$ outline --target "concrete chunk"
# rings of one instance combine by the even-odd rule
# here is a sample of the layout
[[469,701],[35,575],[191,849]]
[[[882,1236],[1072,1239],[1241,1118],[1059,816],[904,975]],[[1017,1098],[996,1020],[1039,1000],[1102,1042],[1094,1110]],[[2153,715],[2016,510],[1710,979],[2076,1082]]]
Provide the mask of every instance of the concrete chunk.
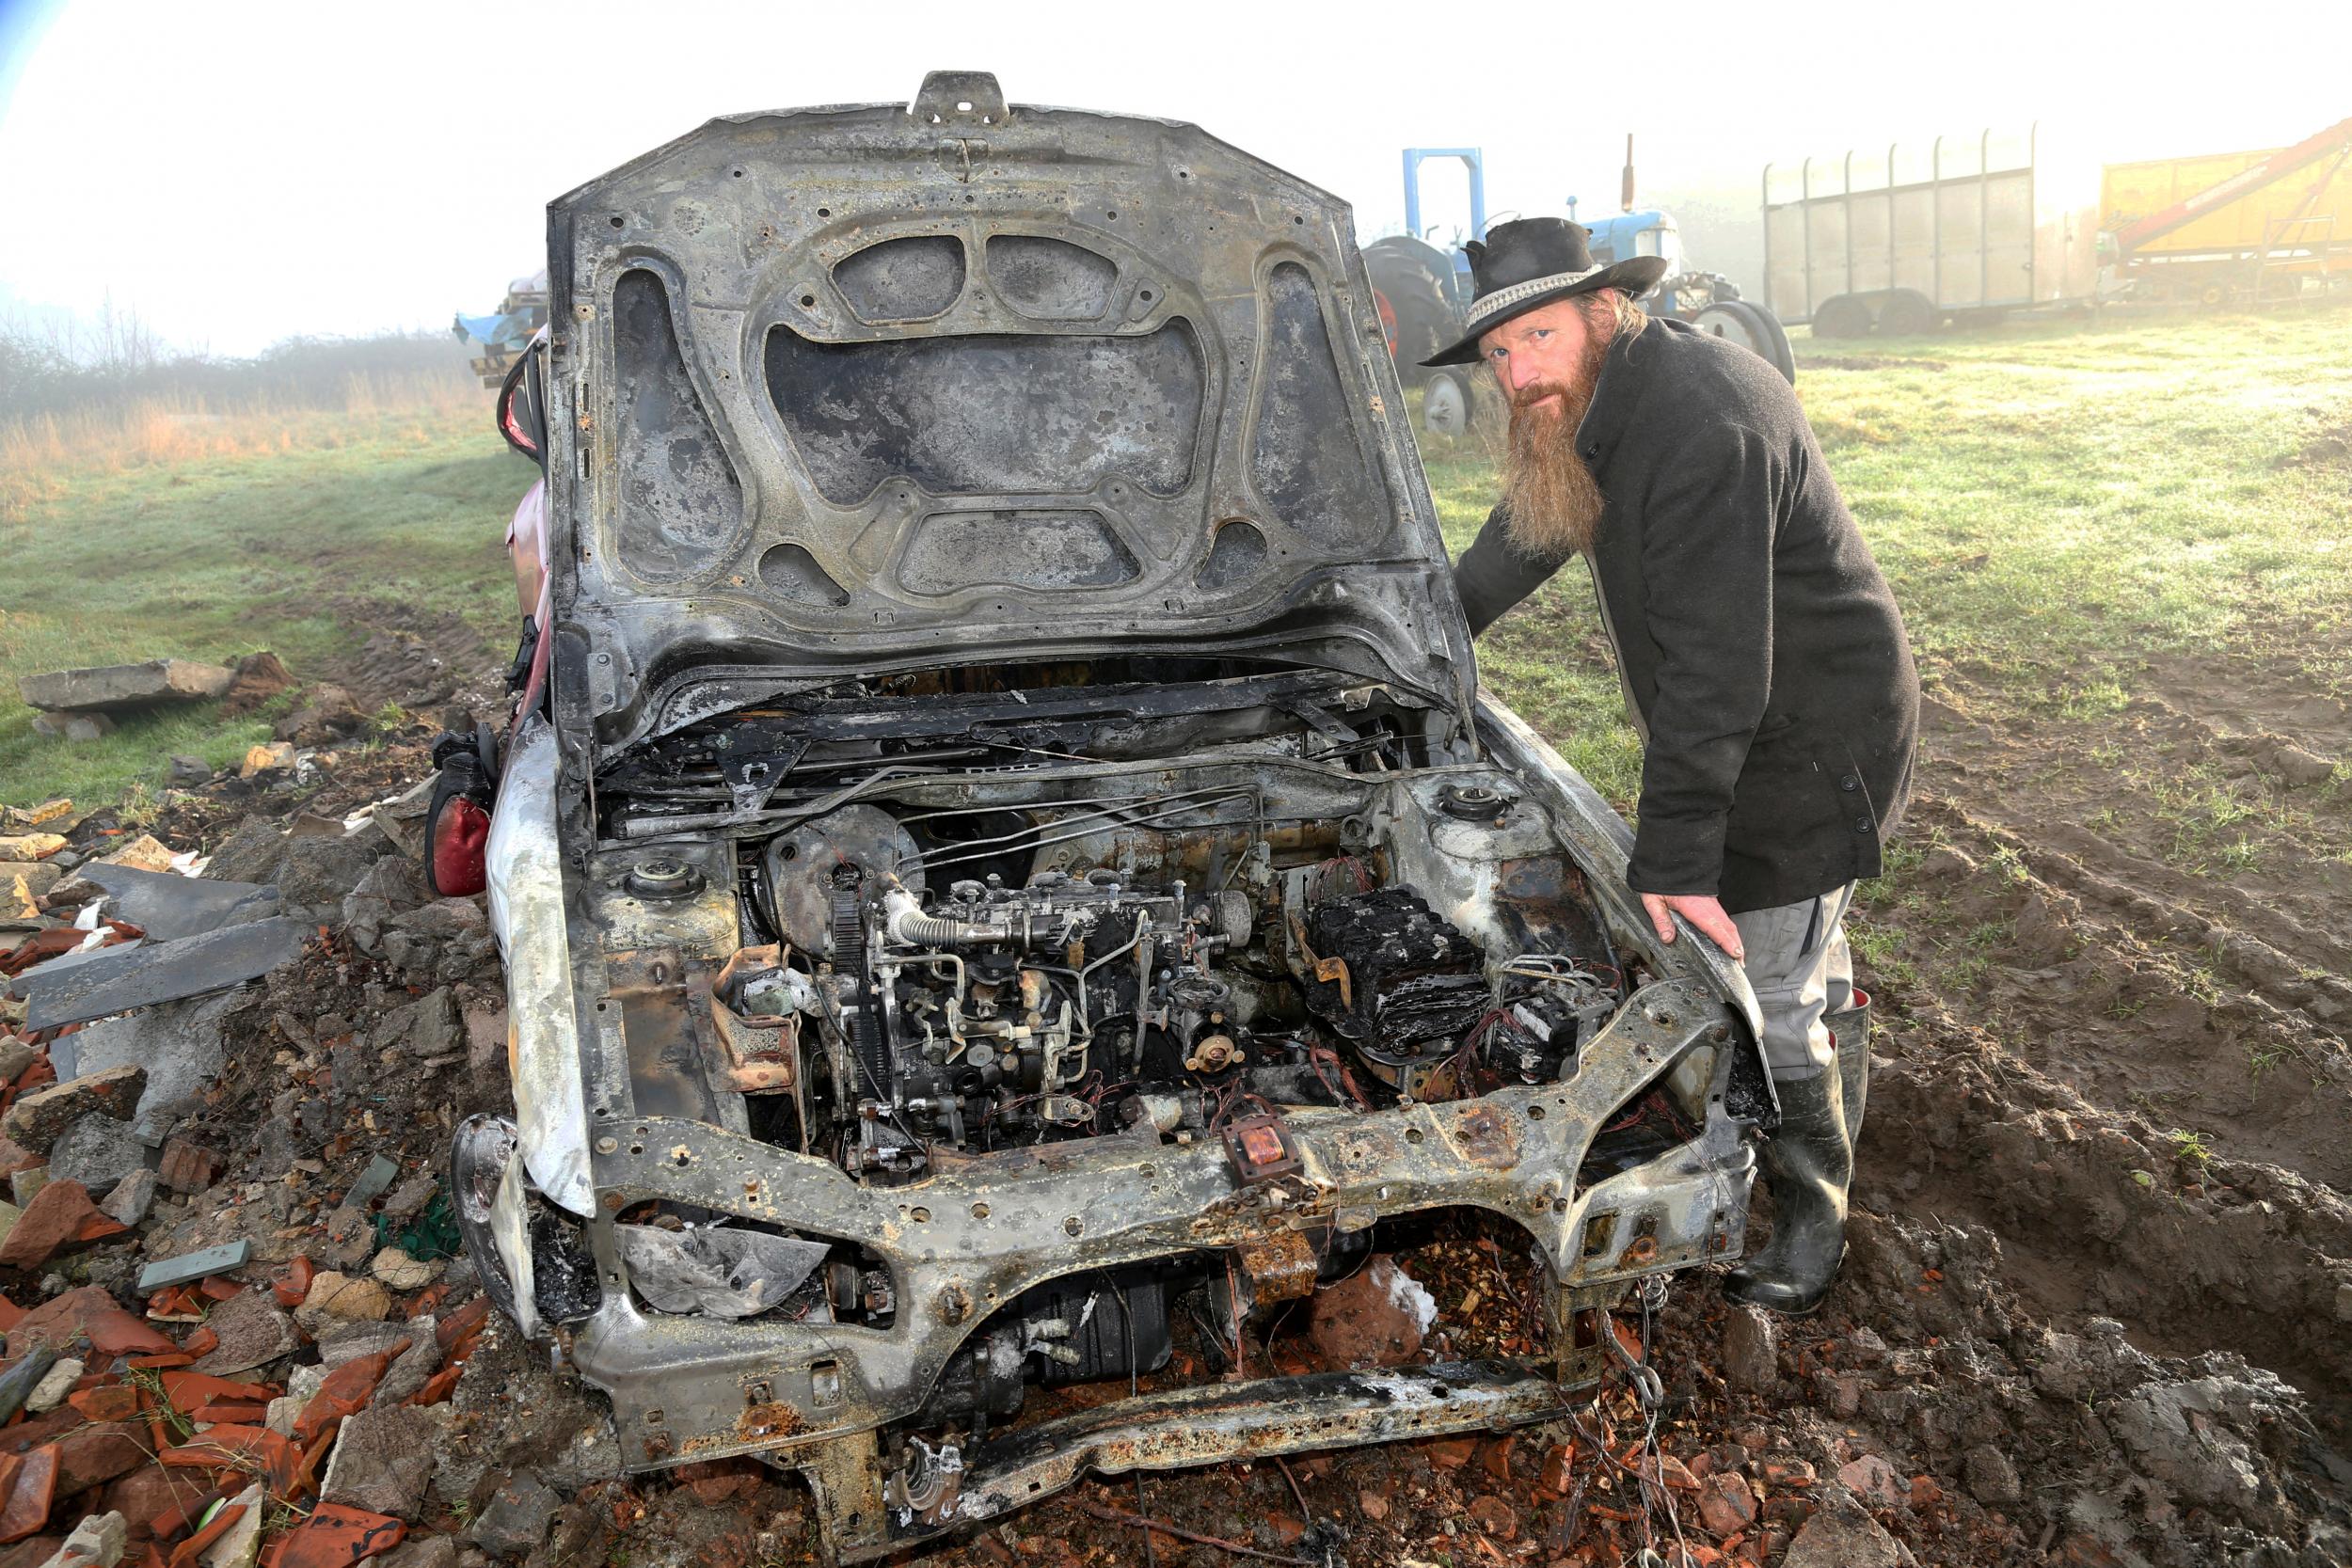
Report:
[[148,1169],[150,1149],[138,1139],[133,1125],[102,1113],[86,1116],[70,1127],[49,1151],[52,1180],[80,1181],[95,1199],[103,1198],[133,1174]]
[[93,712],[135,709],[163,704],[213,700],[226,692],[234,673],[225,667],[172,658],[160,658],[137,664],[88,668],[45,673],[19,679],[20,697],[29,707],[55,712]]
[[321,1487],[322,1500],[410,1520],[419,1518],[432,1470],[432,1418],[408,1406],[362,1410],[345,1418]]
[[0,1132],[26,1149],[46,1155],[68,1130],[87,1116],[100,1113],[125,1121],[133,1116],[149,1079],[144,1069],[136,1065],[124,1065],[85,1074],[20,1098],[0,1120]]
[[140,1065],[148,1074],[147,1085],[131,1118],[135,1135],[150,1147],[163,1144],[170,1128],[199,1102],[203,1084],[219,1072],[225,1059],[224,1022],[235,997],[215,996],[158,1006],[125,1017],[104,1020],[51,1043],[52,1061],[60,1072],[93,1073],[127,1065]]

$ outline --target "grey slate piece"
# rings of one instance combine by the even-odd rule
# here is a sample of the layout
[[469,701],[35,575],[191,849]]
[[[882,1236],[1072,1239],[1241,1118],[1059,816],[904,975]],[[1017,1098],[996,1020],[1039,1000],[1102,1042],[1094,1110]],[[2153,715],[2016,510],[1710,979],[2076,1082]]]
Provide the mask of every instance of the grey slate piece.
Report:
[[277,888],[261,884],[215,880],[92,863],[79,872],[80,877],[104,889],[110,899],[105,914],[143,928],[151,941],[167,942],[196,936],[279,913]]
[[236,1241],[174,1258],[158,1259],[148,1264],[139,1275],[136,1289],[142,1294],[222,1273],[244,1265],[250,1259],[251,1239],[240,1236]]
[[63,954],[30,968],[9,981],[7,988],[7,995],[23,999],[30,995],[32,987],[66,974],[74,969],[98,959],[141,949],[149,944],[143,939],[134,939],[106,948]]
[[387,1156],[377,1153],[354,1181],[342,1200],[344,1206],[358,1210],[388,1189],[400,1173],[400,1166]]
[[297,918],[280,916],[135,950],[107,949],[59,975],[47,974],[48,965],[38,965],[19,977],[19,989],[27,1000],[25,1029],[36,1030],[92,1020],[133,1008],[216,990],[260,975],[297,957],[309,925]]

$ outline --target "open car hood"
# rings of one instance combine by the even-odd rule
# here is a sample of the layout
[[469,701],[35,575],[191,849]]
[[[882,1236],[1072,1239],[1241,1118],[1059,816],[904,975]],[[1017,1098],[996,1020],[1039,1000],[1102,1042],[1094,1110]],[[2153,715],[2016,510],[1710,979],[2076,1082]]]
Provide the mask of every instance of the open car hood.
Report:
[[559,701],[610,749],[811,679],[965,660],[1181,651],[1248,654],[1346,670],[1420,689],[1467,716],[1474,675],[1462,615],[1344,203],[1184,123],[1004,103],[991,76],[935,72],[913,105],[833,107],[721,119],[560,198],[548,207],[552,332],[548,463]]

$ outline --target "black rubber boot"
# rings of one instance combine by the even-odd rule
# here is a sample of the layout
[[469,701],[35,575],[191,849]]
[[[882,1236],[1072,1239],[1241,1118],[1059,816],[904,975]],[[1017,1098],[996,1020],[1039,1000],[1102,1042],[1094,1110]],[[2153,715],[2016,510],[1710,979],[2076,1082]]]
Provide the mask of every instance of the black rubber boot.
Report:
[[1850,1149],[1857,1148],[1867,1102],[1870,1060],[1868,1042],[1872,1004],[1868,993],[1858,989],[1851,991],[1852,1005],[1847,1009],[1824,1015],[1823,1022],[1831,1031],[1843,1098],[1843,1117]]
[[1841,1264],[1845,1246],[1843,1230],[1851,1169],[1851,1149],[1847,1138],[1839,1071],[1836,1065],[1809,1078],[1775,1081],[1783,1117],[1777,1132],[1763,1144],[1761,1163],[1774,1204],[1773,1231],[1766,1246],[1725,1277],[1724,1289],[1728,1297],[1792,1317],[1809,1314],[1820,1305]]

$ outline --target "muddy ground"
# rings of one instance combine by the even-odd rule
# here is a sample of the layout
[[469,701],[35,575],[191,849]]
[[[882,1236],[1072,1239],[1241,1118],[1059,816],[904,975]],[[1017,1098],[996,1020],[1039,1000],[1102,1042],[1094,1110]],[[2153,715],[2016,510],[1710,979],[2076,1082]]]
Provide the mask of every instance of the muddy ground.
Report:
[[[1728,1309],[1708,1276],[1684,1275],[1649,1329],[1664,1398],[1654,1430],[1621,1381],[1564,1419],[1497,1438],[1413,1444],[1180,1474],[1097,1481],[914,1560],[943,1565],[1073,1562],[1436,1564],[1666,1562],[2317,1565],[2352,1557],[2352,1137],[2346,1137],[2352,1011],[2352,787],[2331,764],[2352,741],[2345,706],[2285,657],[2154,665],[2114,704],[2020,709],[1989,671],[1945,671],[1931,690],[1918,796],[1893,876],[1870,889],[1855,934],[1882,1006],[1847,1270],[1820,1315],[1794,1323]],[[437,1171],[454,1120],[505,1103],[499,977],[473,918],[403,897],[414,933],[335,921],[303,960],[243,993],[222,1076],[182,1131],[227,1157],[217,1188],[162,1205],[144,1234],[1,1282],[18,1307],[87,1279],[126,1291],[132,1262],[224,1234],[221,1212],[246,1212],[262,1269],[360,1247],[335,1199],[379,1151],[412,1178]],[[784,1563],[809,1560],[812,1527],[798,1485],[743,1461],[632,1483],[602,1480],[599,1402],[491,1320],[433,1417],[435,1475],[394,1561],[442,1568],[505,1550],[537,1563]],[[267,863],[275,825],[338,818],[423,776],[426,721],[324,751],[298,788],[226,778],[173,796],[150,830],[172,846]],[[1445,1224],[1393,1239],[1398,1259],[1438,1301],[1429,1356],[1540,1349],[1521,1256],[1509,1236]],[[492,691],[443,681],[478,645],[436,667],[435,627],[387,622],[371,652],[332,674],[363,701],[492,710]],[[461,1259],[396,1307],[449,1319],[477,1293]],[[1312,1342],[1292,1331],[1247,1351],[1253,1371],[1313,1365]],[[519,1477],[549,1489],[534,1528],[500,1536]],[[1220,1349],[1182,1332],[1171,1377],[1217,1375]]]

